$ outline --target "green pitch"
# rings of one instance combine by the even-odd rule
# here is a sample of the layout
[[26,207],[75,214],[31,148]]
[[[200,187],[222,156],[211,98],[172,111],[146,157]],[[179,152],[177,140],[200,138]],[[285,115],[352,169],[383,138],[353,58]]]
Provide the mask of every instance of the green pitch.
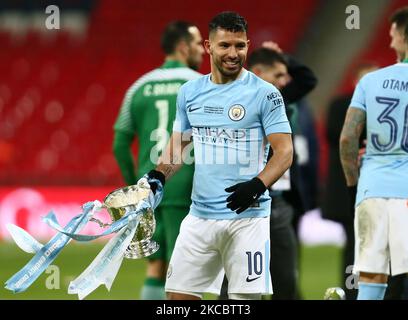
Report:
[[[93,260],[102,248],[105,243],[92,243],[82,244],[71,242],[60,254],[53,264],[59,267],[59,278],[55,270],[48,274],[44,273],[25,292],[14,294],[8,290],[4,289],[4,282],[8,279],[28,262],[32,256],[19,249],[15,244],[0,242],[0,299],[77,299],[77,295],[68,295],[67,290],[70,281],[79,276]],[[330,246],[303,247],[300,253],[300,286],[303,299],[322,299],[325,291],[328,287],[340,286],[341,248]],[[123,263],[114,282],[110,292],[102,285],[85,299],[115,299],[130,300],[139,299],[139,292],[143,283],[146,265],[145,260],[132,260],[124,259]],[[205,299],[214,299],[214,296],[206,295]]]

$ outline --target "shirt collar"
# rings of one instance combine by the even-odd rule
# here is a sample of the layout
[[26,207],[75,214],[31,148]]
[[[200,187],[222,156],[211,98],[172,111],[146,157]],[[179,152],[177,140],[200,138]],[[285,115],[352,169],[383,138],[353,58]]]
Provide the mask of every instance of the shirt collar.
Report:
[[214,83],[211,79],[211,73],[208,74],[208,81],[212,84],[218,86],[225,86],[230,85],[238,81],[243,81],[246,77],[248,73],[248,71],[244,68],[242,68],[242,71],[238,78],[236,80],[223,84],[218,84]]
[[186,65],[181,62],[177,60],[168,60],[163,63],[163,65],[159,68],[165,69],[176,68],[187,67]]

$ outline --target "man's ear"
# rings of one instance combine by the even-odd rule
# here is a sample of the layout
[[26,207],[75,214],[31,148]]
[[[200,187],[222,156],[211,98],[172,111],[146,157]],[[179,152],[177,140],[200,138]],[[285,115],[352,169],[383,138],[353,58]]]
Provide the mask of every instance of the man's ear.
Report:
[[204,45],[205,51],[209,54],[211,54],[211,47],[210,40],[204,40]]
[[186,41],[182,40],[177,44],[176,49],[176,51],[180,52],[184,57],[188,56],[189,54],[189,46]]

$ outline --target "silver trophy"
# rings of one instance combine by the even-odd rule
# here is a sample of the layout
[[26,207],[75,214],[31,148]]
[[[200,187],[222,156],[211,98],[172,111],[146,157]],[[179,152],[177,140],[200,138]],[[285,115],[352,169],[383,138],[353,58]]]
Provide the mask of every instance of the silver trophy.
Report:
[[[104,200],[104,206],[109,213],[113,221],[117,221],[128,212],[136,210],[138,202],[148,197],[150,191],[150,187],[147,181],[141,181],[136,185],[132,185],[117,189],[107,195]],[[151,239],[154,233],[156,225],[154,214],[152,209],[148,209],[143,212],[133,238],[125,253],[125,257],[129,259],[136,259],[146,257],[154,253],[159,249],[159,245]]]

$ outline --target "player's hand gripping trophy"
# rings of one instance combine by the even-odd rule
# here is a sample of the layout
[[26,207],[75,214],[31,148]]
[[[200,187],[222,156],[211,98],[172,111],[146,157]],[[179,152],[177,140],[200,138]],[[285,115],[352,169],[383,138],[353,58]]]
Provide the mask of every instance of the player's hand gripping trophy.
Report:
[[110,214],[113,222],[118,220],[128,212],[135,211],[140,201],[148,201],[152,204],[151,208],[144,210],[141,217],[134,236],[125,253],[125,257],[131,259],[136,259],[146,257],[154,253],[159,249],[159,245],[151,239],[154,233],[156,225],[153,209],[157,207],[162,197],[164,181],[164,175],[153,170],[138,181],[136,185],[132,185],[117,189],[108,194],[104,200],[104,206]]

